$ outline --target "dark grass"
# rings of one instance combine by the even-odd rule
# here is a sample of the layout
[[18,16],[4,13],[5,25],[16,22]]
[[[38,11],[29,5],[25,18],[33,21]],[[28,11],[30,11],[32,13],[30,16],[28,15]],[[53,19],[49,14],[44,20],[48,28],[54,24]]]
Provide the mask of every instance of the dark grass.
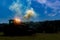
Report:
[[38,33],[30,36],[0,36],[0,40],[60,40],[60,33],[55,34],[57,33],[50,34],[42,33]]

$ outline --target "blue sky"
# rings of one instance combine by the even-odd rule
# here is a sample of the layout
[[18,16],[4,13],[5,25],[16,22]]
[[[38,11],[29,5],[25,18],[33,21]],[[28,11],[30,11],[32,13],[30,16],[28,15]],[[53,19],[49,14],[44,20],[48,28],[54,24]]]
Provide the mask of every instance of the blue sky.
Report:
[[[45,21],[45,20],[60,20],[60,0],[47,0],[47,2],[45,2],[46,0],[45,1],[43,0],[43,1],[39,0],[37,1],[37,0],[32,0],[31,3],[30,7],[32,7],[36,13],[37,14],[39,15],[35,19],[32,19],[32,21]],[[13,2],[16,2],[17,0],[0,0],[0,23],[7,23],[9,19],[13,19],[16,14],[15,14],[16,13],[10,10],[9,8],[13,4]],[[20,1],[20,4],[22,4],[23,6],[22,10],[24,12],[26,9],[28,4],[29,5],[29,2],[27,3],[27,1],[26,0],[22,0]],[[25,9],[23,9],[24,7]],[[40,1],[38,2],[38,1]],[[57,4],[59,4],[57,5]]]

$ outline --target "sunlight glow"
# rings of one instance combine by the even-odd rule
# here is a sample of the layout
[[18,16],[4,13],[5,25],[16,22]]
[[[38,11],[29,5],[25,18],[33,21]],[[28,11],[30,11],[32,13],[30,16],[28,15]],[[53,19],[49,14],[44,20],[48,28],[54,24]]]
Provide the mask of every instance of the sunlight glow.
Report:
[[21,19],[16,17],[15,19],[14,17],[14,23],[16,24],[20,24],[22,22]]

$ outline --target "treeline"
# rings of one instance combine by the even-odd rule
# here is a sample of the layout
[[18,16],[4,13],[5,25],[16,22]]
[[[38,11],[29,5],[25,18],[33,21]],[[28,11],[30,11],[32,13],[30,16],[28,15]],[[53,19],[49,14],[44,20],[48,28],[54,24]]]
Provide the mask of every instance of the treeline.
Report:
[[15,25],[14,23],[4,24],[0,24],[0,32],[4,32],[4,35],[31,35],[37,33],[59,33],[60,31],[60,20],[55,20],[57,21],[50,21],[38,22],[26,22],[19,25]]
[[58,20],[59,21],[55,20],[57,21],[47,21],[38,23],[37,28],[38,32],[42,32],[41,33],[43,32],[48,33],[56,33],[60,32],[60,21]]

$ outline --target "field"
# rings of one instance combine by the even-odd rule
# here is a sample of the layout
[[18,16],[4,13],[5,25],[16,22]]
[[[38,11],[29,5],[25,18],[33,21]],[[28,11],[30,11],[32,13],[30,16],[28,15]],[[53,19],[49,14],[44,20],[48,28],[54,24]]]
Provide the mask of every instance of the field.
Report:
[[10,36],[0,36],[0,40],[60,40],[60,34],[48,34],[42,33],[38,33],[32,36],[16,36],[10,37],[12,36],[8,37]]

